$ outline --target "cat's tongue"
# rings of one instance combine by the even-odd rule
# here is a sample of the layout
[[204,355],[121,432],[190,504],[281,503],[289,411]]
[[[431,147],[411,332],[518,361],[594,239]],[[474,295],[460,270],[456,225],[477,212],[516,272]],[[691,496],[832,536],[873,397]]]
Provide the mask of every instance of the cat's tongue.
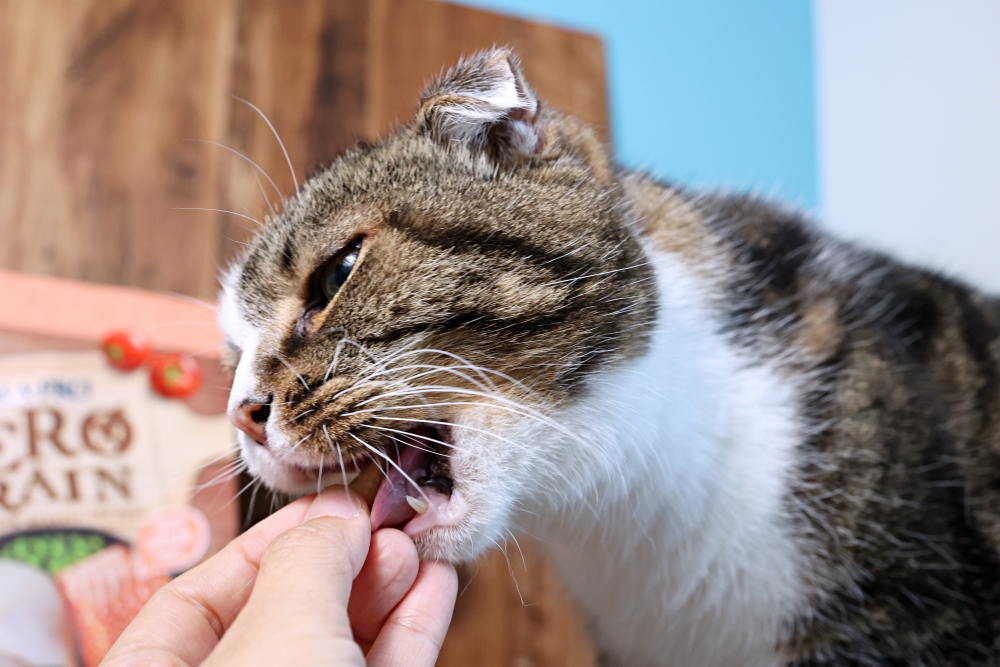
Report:
[[[371,523],[373,532],[381,527],[402,526],[419,513],[411,504],[426,508],[426,501],[422,500],[422,492],[405,478],[416,480],[426,475],[426,467],[431,454],[415,447],[405,446],[402,450],[398,464],[399,468],[392,466],[378,488],[371,510]],[[400,469],[406,473],[405,477]]]

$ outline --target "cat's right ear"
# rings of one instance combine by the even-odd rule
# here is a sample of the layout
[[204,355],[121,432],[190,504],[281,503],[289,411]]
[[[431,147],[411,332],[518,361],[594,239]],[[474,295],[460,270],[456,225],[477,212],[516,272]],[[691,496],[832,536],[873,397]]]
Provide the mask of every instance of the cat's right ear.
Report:
[[511,160],[536,156],[543,150],[543,129],[540,125],[539,102],[525,80],[515,56],[507,50],[496,49],[479,53],[461,61],[430,87],[422,97],[416,121],[417,126],[441,144],[462,144],[474,151],[486,151],[496,158]]
[[480,52],[463,60],[432,85],[422,97],[414,126],[442,145],[462,145],[475,152],[482,152],[502,165],[514,165],[528,161],[556,157],[568,150],[582,158],[599,172],[607,172],[608,158],[593,132],[573,118],[545,108],[528,85],[516,56],[506,48]]

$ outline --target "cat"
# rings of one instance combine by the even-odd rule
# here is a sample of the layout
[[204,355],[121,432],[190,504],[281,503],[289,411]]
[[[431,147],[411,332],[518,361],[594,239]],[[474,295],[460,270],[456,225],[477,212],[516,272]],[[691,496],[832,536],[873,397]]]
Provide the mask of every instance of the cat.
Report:
[[265,226],[224,276],[219,312],[235,371],[229,407],[248,469],[272,489],[299,495],[379,469],[385,474],[371,510],[374,526],[397,526],[413,537],[422,558],[466,562],[518,531],[538,537],[587,619],[605,664],[626,666],[1000,665],[1000,303],[960,282],[839,241],[790,209],[746,195],[693,192],[617,166],[591,129],[539,101],[510,50],[493,49],[465,59],[428,88],[411,123],[377,143],[360,144],[311,178]]

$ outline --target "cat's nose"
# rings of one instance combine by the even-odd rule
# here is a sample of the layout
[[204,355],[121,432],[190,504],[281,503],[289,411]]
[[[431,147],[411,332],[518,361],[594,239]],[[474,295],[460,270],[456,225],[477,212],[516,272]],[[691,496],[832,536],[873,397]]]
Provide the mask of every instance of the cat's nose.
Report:
[[270,404],[252,403],[248,402],[240,405],[230,413],[230,419],[234,426],[248,435],[259,444],[267,446],[265,426],[270,414]]

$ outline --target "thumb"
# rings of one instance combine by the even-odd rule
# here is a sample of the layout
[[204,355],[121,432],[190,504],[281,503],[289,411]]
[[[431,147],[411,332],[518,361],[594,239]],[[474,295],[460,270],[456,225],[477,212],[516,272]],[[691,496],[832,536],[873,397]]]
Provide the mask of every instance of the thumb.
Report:
[[265,550],[250,599],[204,665],[263,665],[290,664],[306,666],[315,664],[364,665],[364,656],[354,641],[347,612],[352,583],[365,561],[370,543],[370,523],[365,503],[355,494],[332,488],[320,493],[307,512],[304,523],[281,534]]

